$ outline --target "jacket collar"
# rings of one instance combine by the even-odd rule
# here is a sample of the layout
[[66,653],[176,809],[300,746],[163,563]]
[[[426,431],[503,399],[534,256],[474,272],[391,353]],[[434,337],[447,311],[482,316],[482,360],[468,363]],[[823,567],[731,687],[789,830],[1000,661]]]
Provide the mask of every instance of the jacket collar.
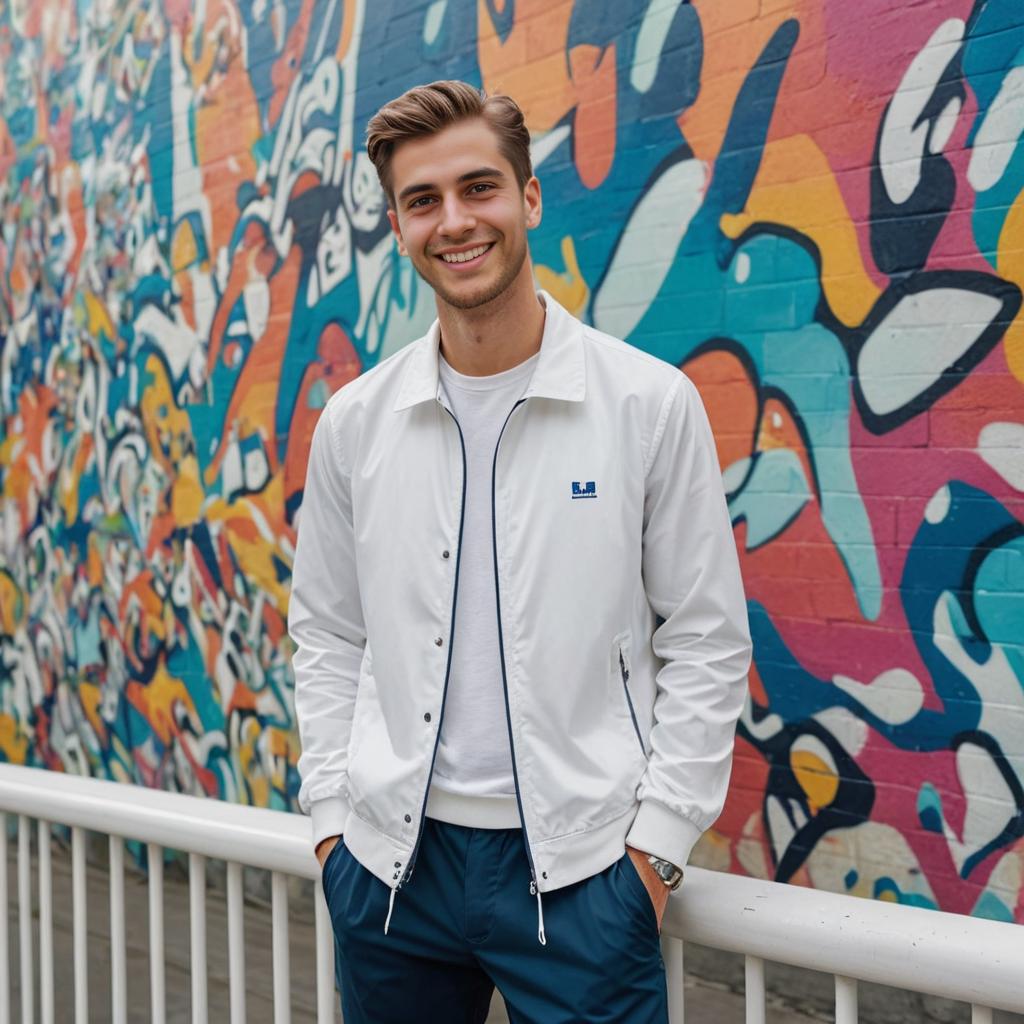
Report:
[[[585,393],[585,367],[582,323],[565,309],[545,290],[538,291],[546,313],[539,358],[524,398],[539,397],[575,402],[583,400]],[[400,411],[425,401],[437,399],[440,395],[439,358],[440,330],[436,319],[426,335],[416,343],[407,363],[394,409]]]

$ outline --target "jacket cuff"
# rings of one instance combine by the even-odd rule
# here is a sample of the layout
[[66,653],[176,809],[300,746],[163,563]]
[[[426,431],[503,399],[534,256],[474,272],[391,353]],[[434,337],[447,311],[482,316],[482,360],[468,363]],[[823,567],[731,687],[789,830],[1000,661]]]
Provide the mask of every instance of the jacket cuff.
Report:
[[670,862],[681,869],[685,867],[695,844],[703,831],[690,821],[680,816],[658,801],[648,798],[641,801],[640,808],[626,837],[627,845]]
[[346,797],[338,795],[313,802],[310,807],[312,826],[312,836],[314,848],[324,839],[333,836],[343,834],[351,809],[350,805]]

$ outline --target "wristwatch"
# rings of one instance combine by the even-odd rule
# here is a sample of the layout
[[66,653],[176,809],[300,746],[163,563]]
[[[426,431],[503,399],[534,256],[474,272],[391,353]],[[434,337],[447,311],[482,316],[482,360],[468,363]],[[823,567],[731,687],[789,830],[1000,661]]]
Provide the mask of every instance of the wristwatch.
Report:
[[671,891],[675,891],[682,881],[684,873],[682,869],[668,861],[648,854],[649,862],[663,882]]

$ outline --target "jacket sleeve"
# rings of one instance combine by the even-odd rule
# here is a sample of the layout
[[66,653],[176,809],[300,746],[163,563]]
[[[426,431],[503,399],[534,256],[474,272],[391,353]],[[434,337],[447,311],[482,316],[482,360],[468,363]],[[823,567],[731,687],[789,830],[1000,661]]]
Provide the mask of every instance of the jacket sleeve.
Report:
[[312,442],[303,499],[300,509],[289,612],[289,632],[296,646],[293,662],[295,680],[294,699],[301,749],[298,765],[301,782],[298,798],[301,810],[311,814],[314,845],[325,837],[343,833],[350,809],[347,793],[348,752],[357,687],[366,638],[357,581],[350,482],[334,439],[329,406],[319,418]]
[[746,698],[751,645],[739,564],[712,434],[701,399],[692,383],[681,373],[664,400],[652,443],[645,497],[642,568],[647,598],[662,623],[652,635],[654,653],[663,663],[657,675],[650,757],[638,791],[641,806],[627,837],[627,844],[684,867],[699,836],[716,820],[724,804],[730,774],[736,723]]

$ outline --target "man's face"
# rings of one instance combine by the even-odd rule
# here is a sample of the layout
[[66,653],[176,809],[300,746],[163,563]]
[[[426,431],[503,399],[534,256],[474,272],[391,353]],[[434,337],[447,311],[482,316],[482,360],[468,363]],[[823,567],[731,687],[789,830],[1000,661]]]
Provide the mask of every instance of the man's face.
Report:
[[540,183],[532,177],[521,192],[511,165],[500,151],[496,134],[482,118],[457,123],[434,135],[401,143],[392,156],[392,181],[396,207],[387,212],[402,254],[409,256],[418,272],[442,302],[464,311],[484,305],[504,293],[522,273],[530,276],[526,232],[541,221]]

